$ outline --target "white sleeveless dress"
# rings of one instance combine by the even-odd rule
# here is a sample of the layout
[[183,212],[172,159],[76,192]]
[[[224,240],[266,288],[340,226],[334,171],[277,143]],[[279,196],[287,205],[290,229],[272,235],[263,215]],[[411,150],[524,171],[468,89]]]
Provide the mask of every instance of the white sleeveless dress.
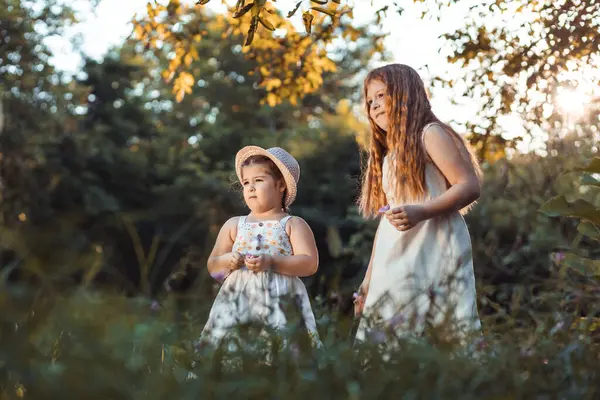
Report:
[[[286,307],[284,303],[285,299],[292,301],[314,346],[321,347],[315,319],[305,285],[298,277],[284,275],[273,272],[253,272],[244,267],[234,271],[226,277],[213,304],[207,321],[200,337],[200,343],[209,343],[216,346],[238,324],[257,323],[265,325],[276,330],[282,330],[287,326],[289,316],[285,314]],[[245,255],[258,255],[263,254],[293,256],[293,250],[285,227],[291,216],[286,216],[281,220],[253,222],[247,222],[246,216],[241,216],[238,222],[236,238],[232,250]]]
[[[441,324],[448,316],[456,323],[455,327],[464,333],[480,331],[481,326],[477,309],[475,282],[470,235],[462,215],[458,212],[424,221],[405,232],[398,231],[385,217],[381,218],[374,254],[371,279],[362,317],[357,330],[356,341],[367,341],[381,337],[381,332],[391,328],[396,335],[403,337],[422,334],[426,323]],[[431,160],[426,165],[425,177],[427,194],[425,201],[437,197],[447,190],[446,179]],[[395,175],[393,160],[386,156],[383,162],[383,188],[388,203],[392,208],[403,205],[394,198],[393,182]]]

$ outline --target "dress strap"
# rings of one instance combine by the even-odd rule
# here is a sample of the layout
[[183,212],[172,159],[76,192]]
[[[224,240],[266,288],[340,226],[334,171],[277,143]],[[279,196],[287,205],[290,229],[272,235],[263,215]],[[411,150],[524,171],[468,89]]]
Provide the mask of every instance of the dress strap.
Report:
[[[430,127],[434,125],[438,125],[442,127],[443,129],[443,125],[440,123],[435,121],[430,123],[429,123],[423,128],[421,138],[422,145],[425,146],[424,141],[424,137],[425,133]],[[425,152],[427,161],[431,161],[431,158],[427,152],[426,150]]]
[[422,133],[421,139],[423,140],[424,139],[424,135],[428,128],[429,128],[434,125],[438,125],[443,127],[441,123],[437,122],[432,122],[430,123],[429,123],[423,128]]
[[242,225],[245,224],[247,216],[240,216],[238,221],[237,228],[238,226],[238,231],[239,231]]
[[280,224],[281,226],[285,231],[285,229],[287,222],[293,217],[290,215],[288,215],[284,217],[280,220]]

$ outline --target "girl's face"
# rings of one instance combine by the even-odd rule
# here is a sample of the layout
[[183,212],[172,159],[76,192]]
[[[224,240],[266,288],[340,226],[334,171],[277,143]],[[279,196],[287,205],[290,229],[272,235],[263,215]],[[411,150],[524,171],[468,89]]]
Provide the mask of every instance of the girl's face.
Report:
[[389,118],[388,113],[389,109],[387,93],[387,85],[380,80],[372,80],[367,84],[366,97],[366,101],[368,106],[370,118],[383,130],[387,132],[389,125]]
[[274,209],[279,210],[282,208],[282,200],[285,189],[285,184],[280,180],[276,180],[273,176],[268,166],[263,164],[252,164],[242,168],[242,181],[244,200],[252,212],[259,214],[267,212]]

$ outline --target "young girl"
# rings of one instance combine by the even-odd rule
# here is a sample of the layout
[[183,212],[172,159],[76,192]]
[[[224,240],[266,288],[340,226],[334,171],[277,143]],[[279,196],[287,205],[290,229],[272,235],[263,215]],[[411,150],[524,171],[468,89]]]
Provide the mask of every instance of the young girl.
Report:
[[416,71],[406,65],[392,64],[370,71],[364,83],[366,109],[372,131],[367,168],[363,178],[360,202],[361,213],[367,217],[382,215],[375,238],[371,257],[365,277],[355,298],[355,312],[366,317],[361,320],[355,337],[359,341],[369,340],[370,334],[390,329],[397,335],[421,334],[426,324],[439,325],[451,321],[460,334],[479,331],[480,327],[476,302],[476,294],[469,232],[462,215],[480,195],[481,170],[476,159],[467,145],[453,129],[438,120],[432,111],[423,83]]
[[298,277],[309,276],[315,273],[318,267],[318,254],[313,233],[303,218],[289,216],[287,210],[296,197],[300,169],[297,161],[287,152],[280,148],[263,149],[255,146],[248,146],[238,151],[235,161],[237,176],[243,187],[244,200],[251,212],[246,216],[234,217],[227,221],[221,229],[208,260],[208,269],[212,276],[224,282],[212,306],[209,317],[199,341],[217,346],[226,335],[238,324],[253,323],[263,324],[276,330],[281,330],[286,326],[288,318],[284,312],[284,298],[294,297],[305,326],[314,344],[320,345],[315,320],[305,286]]

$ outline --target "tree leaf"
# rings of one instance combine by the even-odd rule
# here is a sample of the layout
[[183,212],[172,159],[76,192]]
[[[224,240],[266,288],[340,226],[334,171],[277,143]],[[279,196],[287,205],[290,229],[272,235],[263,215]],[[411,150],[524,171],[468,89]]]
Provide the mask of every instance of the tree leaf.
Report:
[[290,11],[287,16],[289,18],[293,16],[297,11],[301,5],[302,3],[302,1],[301,1],[297,3],[293,10]]
[[324,7],[322,7],[315,6],[310,8],[312,9],[319,12],[324,13],[332,17],[335,17],[336,14],[335,11],[323,8]]
[[584,200],[580,199],[570,203],[566,200],[564,196],[557,196],[548,201],[541,206],[540,211],[551,217],[562,216],[578,218],[590,221],[596,224],[600,224],[600,210],[598,209],[592,204]]
[[600,276],[600,260],[596,260],[592,259],[584,258],[572,253],[567,253],[564,260],[564,264],[573,269],[587,276]]
[[600,228],[594,224],[588,221],[582,221],[578,226],[577,228],[578,232],[579,232],[586,236],[596,240],[600,240]]
[[259,20],[262,25],[267,29],[274,32],[275,28],[272,23],[267,20],[267,19],[260,17],[259,16]]
[[591,160],[586,166],[574,169],[574,171],[580,171],[592,173],[600,173],[600,157],[596,157]]
[[274,107],[278,103],[278,99],[276,95],[273,93],[268,93],[266,99],[266,101],[270,107]]
[[251,10],[254,5],[254,2],[246,5],[240,10],[236,11],[233,15],[234,18],[238,18],[244,15],[249,11]]
[[310,34],[312,30],[312,22],[314,18],[314,17],[310,12],[306,11],[305,10],[302,17],[306,32]]
[[142,40],[145,36],[145,32],[142,26],[138,23],[136,23],[135,26],[134,30],[136,37],[138,40]]
[[249,46],[252,42],[254,37],[254,35],[258,26],[259,20],[259,16],[253,16],[251,20],[250,26],[248,31],[248,35],[245,44],[245,46]]

